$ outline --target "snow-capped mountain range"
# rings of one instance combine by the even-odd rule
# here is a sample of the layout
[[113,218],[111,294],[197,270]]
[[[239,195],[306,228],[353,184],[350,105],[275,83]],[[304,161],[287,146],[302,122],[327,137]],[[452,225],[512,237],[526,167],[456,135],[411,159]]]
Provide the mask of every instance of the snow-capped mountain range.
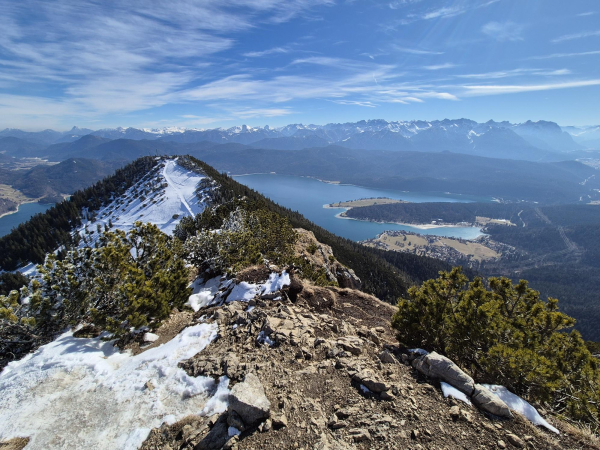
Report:
[[[355,149],[372,150],[435,152],[446,151],[488,157],[537,161],[564,160],[566,153],[571,153],[572,159],[583,157],[572,153],[593,149],[600,149],[600,127],[560,127],[557,123],[544,121],[517,123],[489,121],[482,123],[467,119],[425,121],[421,120],[405,121],[389,121],[377,119],[346,123],[331,123],[324,125],[291,124],[281,127],[252,127],[244,125],[228,128],[198,129],[174,127],[158,129],[117,128],[96,130],[74,128],[64,133],[51,130],[32,132],[10,129],[0,130],[0,151],[15,156],[14,149],[27,143],[48,150],[48,154],[56,152],[59,145],[80,144],[89,149],[91,139],[94,145],[111,140],[161,141],[160,145],[209,143],[216,144],[241,144],[258,148],[282,150],[296,150],[334,145]],[[29,156],[48,156],[44,152]],[[68,153],[77,153],[74,149],[69,149]]]

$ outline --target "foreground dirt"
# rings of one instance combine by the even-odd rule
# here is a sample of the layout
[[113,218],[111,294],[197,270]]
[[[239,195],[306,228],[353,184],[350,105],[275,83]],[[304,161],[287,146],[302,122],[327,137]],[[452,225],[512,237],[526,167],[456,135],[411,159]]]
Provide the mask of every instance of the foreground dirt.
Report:
[[192,376],[230,377],[230,387],[252,372],[260,379],[271,406],[271,418],[257,426],[243,427],[240,436],[229,436],[227,431],[232,422],[227,413],[212,417],[190,416],[175,424],[154,429],[144,444],[142,449],[288,449],[464,449],[522,448],[537,449],[596,449],[600,448],[589,436],[551,417],[546,419],[562,431],[560,436],[537,427],[521,417],[500,421],[456,400],[444,398],[437,383],[423,378],[412,368],[402,362],[402,351],[397,346],[389,322],[393,307],[359,291],[347,289],[314,287],[293,279],[291,288],[284,290],[281,300],[255,299],[248,304],[239,302],[198,311],[196,317],[204,316],[219,324],[219,337],[203,351],[180,365]]

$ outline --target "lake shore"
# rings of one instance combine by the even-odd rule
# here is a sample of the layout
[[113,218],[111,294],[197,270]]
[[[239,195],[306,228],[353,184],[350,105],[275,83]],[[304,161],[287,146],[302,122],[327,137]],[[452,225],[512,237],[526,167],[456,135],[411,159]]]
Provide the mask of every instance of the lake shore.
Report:
[[[335,217],[340,219],[353,220],[364,222],[368,222],[380,224],[389,224],[405,226],[424,230],[440,228],[455,228],[474,227],[474,225],[465,223],[451,224],[417,224],[397,222],[383,222],[371,220],[359,219],[354,218],[345,216],[345,211],[338,213]],[[342,208],[347,210],[352,208]],[[331,208],[334,209],[342,209],[341,208]]]
[[22,202],[18,203],[16,208],[14,211],[10,211],[0,214],[0,218],[14,214],[18,213],[19,211],[19,207],[24,204],[33,203],[35,203],[39,200],[37,199],[33,199],[33,200],[25,202]]

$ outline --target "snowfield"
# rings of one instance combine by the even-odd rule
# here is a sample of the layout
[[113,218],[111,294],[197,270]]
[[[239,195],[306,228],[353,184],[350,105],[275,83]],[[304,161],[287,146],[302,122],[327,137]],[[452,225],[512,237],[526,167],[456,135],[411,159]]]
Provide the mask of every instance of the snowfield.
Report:
[[135,356],[127,352],[121,353],[110,343],[95,339],[75,338],[68,332],[19,361],[10,363],[0,375],[0,440],[16,437],[31,437],[27,450],[59,448],[80,449],[136,449],[143,443],[152,428],[160,426],[163,422],[172,423],[190,414],[210,414],[222,412],[227,408],[228,380],[225,376],[218,384],[208,377],[190,377],[177,366],[178,362],[189,358],[205,348],[217,335],[217,324],[199,324],[185,329],[171,341]]
[[[78,231],[82,237],[87,235],[88,241],[87,245],[82,239],[80,246],[91,246],[98,237],[97,228],[99,224],[103,231],[105,225],[112,224],[112,229],[127,231],[131,229],[136,221],[149,222],[154,224],[163,232],[171,234],[183,216],[194,216],[204,210],[206,204],[199,200],[195,193],[198,183],[205,177],[179,166],[176,160],[167,160],[159,166],[158,174],[152,177],[146,176],[132,187],[123,195],[98,211],[95,220],[88,220]],[[147,194],[141,195],[145,190]],[[86,234],[86,228],[90,234]]]

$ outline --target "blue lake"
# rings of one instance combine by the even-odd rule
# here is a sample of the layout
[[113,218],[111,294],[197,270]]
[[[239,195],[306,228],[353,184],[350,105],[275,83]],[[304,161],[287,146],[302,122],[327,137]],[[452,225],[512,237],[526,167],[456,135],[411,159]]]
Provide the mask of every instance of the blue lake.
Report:
[[482,234],[479,228],[473,227],[443,227],[424,229],[402,225],[386,223],[378,223],[337,218],[336,215],[344,210],[322,207],[328,204],[364,198],[385,197],[413,202],[460,202],[491,201],[491,198],[481,198],[456,194],[439,194],[376,189],[351,185],[345,185],[325,183],[312,178],[274,174],[253,174],[248,175],[233,176],[237,181],[259,192],[279,204],[286,207],[299,212],[318,225],[340,236],[356,241],[372,238],[386,230],[401,230],[424,234],[472,239]]
[[10,233],[10,231],[21,223],[27,221],[35,214],[44,212],[54,205],[52,204],[42,204],[35,202],[33,203],[26,203],[20,205],[17,212],[4,216],[0,218],[0,237]]

